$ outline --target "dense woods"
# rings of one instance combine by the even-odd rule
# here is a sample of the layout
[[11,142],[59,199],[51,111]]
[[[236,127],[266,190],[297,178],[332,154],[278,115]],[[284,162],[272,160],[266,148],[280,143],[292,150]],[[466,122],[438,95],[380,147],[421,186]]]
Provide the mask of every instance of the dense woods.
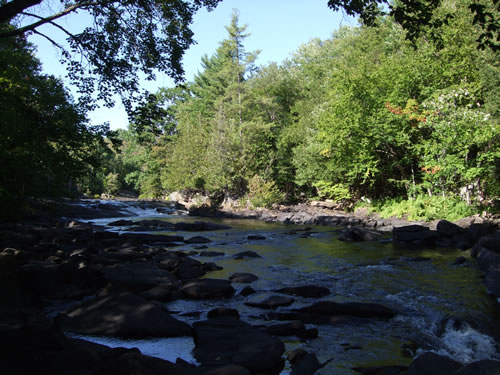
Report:
[[[343,202],[369,202],[379,210],[390,208],[391,213],[413,212],[416,217],[446,216],[455,217],[471,213],[474,206],[497,210],[500,192],[499,63],[495,48],[478,48],[478,39],[485,32],[463,1],[442,1],[433,14],[434,20],[451,13],[455,16],[445,22],[422,26],[417,36],[410,39],[393,15],[379,15],[371,26],[341,27],[327,40],[314,39],[293,52],[286,61],[258,67],[255,62],[259,52],[245,50],[245,39],[252,26],[240,25],[237,11],[226,28],[227,36],[212,54],[202,58],[200,71],[193,81],[146,95],[133,111],[128,129],[111,134],[104,129],[85,126],[85,113],[75,104],[57,80],[43,75],[30,47],[22,38],[0,39],[2,124],[17,123],[15,127],[2,125],[0,193],[4,202],[21,195],[39,195],[68,189],[92,195],[104,193],[115,194],[121,189],[133,190],[145,197],[162,198],[175,191],[197,192],[211,197],[215,203],[230,199],[256,207],[320,198]],[[485,1],[485,9],[497,14],[494,3]]]

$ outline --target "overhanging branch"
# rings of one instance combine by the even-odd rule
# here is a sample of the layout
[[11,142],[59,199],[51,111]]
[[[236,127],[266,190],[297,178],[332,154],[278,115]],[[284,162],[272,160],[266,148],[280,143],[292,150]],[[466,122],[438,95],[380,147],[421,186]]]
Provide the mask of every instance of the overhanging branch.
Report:
[[0,6],[0,23],[7,23],[13,18],[26,9],[38,4],[42,3],[42,0],[13,0],[15,1],[8,2]]
[[[38,18],[40,20],[29,25],[13,30],[8,30],[10,31],[0,33],[0,37],[9,37],[21,35],[25,34],[28,31],[34,31],[38,27],[44,24],[51,23],[55,20],[62,17],[67,15],[81,8],[98,5],[100,4],[97,2],[85,2],[81,3],[73,4],[60,12],[48,17],[42,17],[27,13],[26,14]],[[22,11],[17,13],[18,14],[22,13]]]

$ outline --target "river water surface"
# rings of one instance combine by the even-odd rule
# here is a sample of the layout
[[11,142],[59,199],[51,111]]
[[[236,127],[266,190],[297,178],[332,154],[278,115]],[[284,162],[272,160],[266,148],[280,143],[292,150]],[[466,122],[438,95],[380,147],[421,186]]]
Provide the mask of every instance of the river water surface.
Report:
[[[313,284],[328,287],[332,294],[321,299],[339,302],[366,302],[383,304],[396,310],[400,313],[389,321],[374,320],[365,324],[317,325],[319,338],[301,341],[295,337],[283,338],[288,351],[301,347],[316,354],[321,362],[335,358],[316,374],[357,374],[350,368],[362,366],[407,365],[412,361],[410,354],[431,351],[448,356],[463,363],[484,359],[500,359],[500,353],[497,341],[500,311],[498,302],[487,294],[474,260],[469,258],[468,253],[452,249],[426,249],[420,250],[397,248],[390,243],[368,242],[346,243],[338,240],[338,228],[267,223],[255,220],[217,219],[200,219],[228,225],[232,229],[210,232],[154,232],[180,235],[186,238],[201,234],[213,241],[203,250],[222,252],[226,255],[211,257],[192,256],[203,262],[214,262],[225,269],[208,273],[205,277],[226,279],[235,272],[251,272],[260,278],[250,285],[258,292],[257,297],[283,287]],[[205,301],[178,300],[166,304],[167,310],[180,312],[176,317],[189,323],[206,319],[206,313],[213,308],[223,306],[236,308],[240,313],[241,319],[255,325],[271,323],[263,319],[264,310],[243,305],[250,298],[237,295],[246,284],[232,284],[237,290],[235,297],[227,300]],[[112,346],[138,347],[143,353],[174,361],[179,357],[196,364],[191,354],[194,345],[191,338],[185,338],[123,341],[109,338],[85,337],[90,340]],[[154,211],[134,208],[131,220],[153,219],[188,222],[201,220],[193,217],[164,214],[160,215]],[[262,258],[232,259],[233,254],[249,250],[257,252]],[[296,301],[289,309],[309,305],[319,300],[296,297]],[[467,262],[461,265],[452,265],[458,256],[466,256]],[[185,245],[172,249],[191,251],[198,245]],[[116,219],[99,219],[92,222],[104,225]],[[248,240],[249,235],[265,236],[263,240]],[[201,312],[196,318],[181,315],[193,312]],[[286,367],[282,374],[288,374],[290,369]],[[117,232],[125,228],[114,228]]]

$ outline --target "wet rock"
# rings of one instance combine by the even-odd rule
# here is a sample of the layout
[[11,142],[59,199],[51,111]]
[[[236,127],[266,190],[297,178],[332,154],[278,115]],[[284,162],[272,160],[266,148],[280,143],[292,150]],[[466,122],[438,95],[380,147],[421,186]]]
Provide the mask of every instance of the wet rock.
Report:
[[355,371],[363,375],[398,375],[403,373],[409,368],[406,366],[381,366],[379,367],[359,367],[351,368]]
[[103,272],[103,275],[106,280],[118,286],[134,291],[144,291],[160,284],[173,284],[178,282],[177,278],[170,272],[160,268],[156,263],[149,261],[138,262],[127,264],[125,263],[112,265],[105,268]]
[[274,291],[276,292],[290,295],[303,297],[308,298],[318,298],[326,296],[330,294],[330,290],[326,287],[311,285],[303,285],[305,286],[289,287],[285,287]]
[[240,293],[241,296],[247,296],[256,293],[255,288],[254,290],[251,286],[247,286],[243,288]]
[[221,279],[216,279],[204,278],[206,279],[201,279],[190,282],[184,285],[181,289],[182,294],[187,298],[194,299],[203,299],[226,298],[231,297],[235,292],[234,288],[231,285],[230,281]]
[[290,306],[295,300],[290,297],[282,296],[274,295],[276,296],[260,297],[255,298],[251,301],[245,302],[245,305],[253,307],[268,309],[275,309],[281,307]]
[[409,375],[434,375],[453,374],[463,366],[458,362],[453,360],[447,357],[443,356],[430,352],[426,352],[421,355],[414,360],[410,365],[406,374]]
[[192,336],[191,326],[174,318],[164,309],[136,295],[128,293],[119,293],[121,294],[101,297],[88,301],[73,309],[66,314],[60,314],[57,319],[58,326],[64,330],[82,334],[113,336],[129,338]]
[[339,240],[344,241],[376,241],[383,237],[381,233],[376,231],[360,227],[353,227],[342,230],[339,236]]
[[400,227],[395,227],[393,230],[393,242],[396,243],[428,243],[433,241],[439,237],[438,232],[432,231],[427,227],[419,225],[407,225]]
[[422,262],[431,261],[432,259],[428,257],[418,256],[414,257],[402,257],[401,259],[405,261],[414,262]]
[[212,271],[222,270],[223,268],[223,267],[216,264],[212,262],[207,262],[202,264],[202,269],[207,272]]
[[205,374],[206,375],[251,375],[251,373],[247,368],[240,366],[229,364],[210,371]]
[[265,327],[265,331],[270,334],[276,336],[296,336],[300,338],[310,339],[318,337],[318,328],[313,328],[307,329],[304,324],[304,323],[298,320],[280,324],[276,324]]
[[455,261],[451,264],[454,265],[461,265],[466,263],[467,262],[467,258],[463,257],[464,256],[460,256],[455,259]]
[[200,244],[213,242],[211,240],[205,237],[201,236],[196,236],[185,240],[184,242],[188,244]]
[[154,300],[164,302],[175,300],[181,297],[179,290],[178,284],[161,284],[150,289],[140,294],[142,297],[149,300]]
[[496,375],[500,374],[500,361],[488,360],[482,360],[475,362],[471,363],[458,370],[455,374],[458,375]]
[[309,306],[287,312],[269,313],[269,318],[280,320],[300,320],[306,323],[329,324],[344,324],[348,323],[361,322],[361,319],[390,319],[397,314],[395,311],[382,305],[370,303],[338,303],[330,301],[320,301]]
[[292,365],[292,370],[290,375],[311,375],[313,374],[322,367],[323,367],[320,363],[315,354],[311,353],[307,353],[306,355],[302,357],[298,360]]
[[175,268],[174,273],[176,277],[183,281],[188,280],[195,279],[203,276],[206,272],[203,267],[202,263],[194,259],[188,257],[184,257],[178,266]]
[[463,232],[463,228],[457,225],[446,220],[440,220],[437,224],[436,229],[439,234],[442,235],[450,237],[455,237],[459,235],[459,234]]
[[109,226],[130,226],[134,225],[134,222],[130,220],[116,220],[118,221],[114,221],[107,224]]
[[229,277],[229,280],[231,280],[231,282],[238,283],[251,283],[259,279],[256,275],[249,273],[235,273]]
[[262,258],[260,255],[253,251],[245,251],[238,253],[233,256],[234,259],[254,258]]
[[232,364],[247,368],[253,374],[279,374],[285,365],[282,356],[285,350],[284,344],[278,339],[242,321],[234,319],[216,319],[193,323],[195,347],[193,351],[195,359],[204,365],[217,366]]
[[160,235],[149,234],[135,233],[124,233],[119,237],[128,241],[132,241],[135,243],[145,243],[149,244],[154,243],[166,243],[183,242],[184,240],[183,236]]
[[200,256],[211,257],[220,256],[224,256],[225,254],[224,252],[212,251],[203,251],[199,254]]
[[500,298],[500,266],[495,266],[497,267],[490,268],[484,280],[487,289],[489,293],[493,294],[496,298]]
[[259,235],[248,235],[247,239],[250,240],[265,240],[266,238],[265,236]]
[[217,308],[209,311],[207,314],[208,319],[227,318],[240,319],[240,315],[239,313],[236,309],[221,307]]

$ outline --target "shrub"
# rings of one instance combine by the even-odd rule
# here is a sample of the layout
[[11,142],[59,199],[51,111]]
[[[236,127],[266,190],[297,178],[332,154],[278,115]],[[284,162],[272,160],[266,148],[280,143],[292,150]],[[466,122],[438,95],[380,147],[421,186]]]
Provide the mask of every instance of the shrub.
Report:
[[273,181],[268,181],[258,175],[256,175],[250,179],[248,186],[249,191],[248,194],[248,198],[250,202],[253,207],[260,207],[271,208],[273,204],[277,204],[281,203],[284,199],[284,194],[278,189]]

